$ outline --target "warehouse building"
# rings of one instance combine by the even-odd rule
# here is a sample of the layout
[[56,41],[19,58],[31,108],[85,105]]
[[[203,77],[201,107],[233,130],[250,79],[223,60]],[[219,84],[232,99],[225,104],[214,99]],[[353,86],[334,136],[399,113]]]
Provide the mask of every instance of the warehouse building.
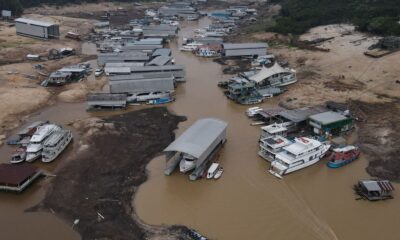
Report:
[[161,45],[153,45],[147,44],[143,45],[135,44],[136,43],[131,44],[127,43],[129,44],[124,44],[126,45],[122,47],[122,51],[126,52],[129,51],[140,51],[146,53],[150,53],[154,51],[156,49],[164,47]]
[[237,57],[248,56],[253,57],[262,56],[267,54],[267,47],[268,47],[267,43],[234,43],[236,44],[228,43],[223,43],[222,45],[223,49],[222,52],[224,57]]
[[139,53],[133,52],[135,53],[126,52],[128,53],[102,53],[98,54],[98,58],[97,61],[99,66],[103,66],[107,64],[108,63],[126,63],[134,62],[143,63],[148,62],[151,58],[144,53]]
[[147,38],[151,37],[152,38],[167,38],[174,37],[177,35],[178,31],[178,27],[176,26],[172,26],[165,24],[161,24],[159,25],[155,25],[143,26],[142,28],[143,32],[143,36]]
[[44,39],[59,38],[60,36],[59,25],[53,23],[35,20],[23,18],[19,18],[15,20],[16,33],[19,35],[36,38]]
[[324,135],[328,134],[333,135],[338,135],[351,129],[352,127],[352,119],[348,118],[345,116],[339,113],[331,111],[327,111],[329,112],[325,112],[309,116],[309,124],[313,129],[314,134]]
[[157,56],[148,63],[145,65],[150,66],[162,66],[166,65],[171,64],[172,58],[170,57],[161,56]]
[[109,82],[110,92],[113,93],[141,94],[155,92],[164,92],[171,93],[175,91],[174,76],[164,77],[145,77],[141,78],[137,75],[122,75],[120,76],[113,76],[109,78]]
[[165,175],[170,175],[179,164],[181,172],[187,172],[185,168],[186,160],[190,166],[190,164],[195,164],[190,168],[194,169],[190,176],[191,181],[199,178],[207,166],[208,161],[213,158],[226,141],[226,135],[227,123],[218,119],[210,118],[198,120],[164,150],[165,155],[166,153],[167,165],[165,171]]
[[114,109],[126,108],[127,104],[127,94],[119,94],[99,93],[90,93],[92,94],[88,94],[87,98],[88,110],[99,109],[109,108]]
[[158,48],[157,50],[156,48],[152,54],[152,57],[162,56],[169,57],[172,55],[171,52],[171,50],[167,48]]
[[135,67],[131,67],[131,73],[137,74],[142,73],[168,73],[172,74],[175,78],[176,83],[177,82],[184,82],[185,80],[185,73],[184,66],[180,65],[166,65],[162,66],[153,66]]

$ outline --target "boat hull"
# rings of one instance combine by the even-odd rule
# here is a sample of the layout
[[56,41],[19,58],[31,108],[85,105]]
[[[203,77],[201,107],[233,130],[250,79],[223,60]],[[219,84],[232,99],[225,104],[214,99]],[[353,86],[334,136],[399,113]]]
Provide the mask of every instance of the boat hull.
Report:
[[37,153],[34,154],[32,153],[27,153],[26,160],[24,161],[31,162],[32,162],[36,160],[41,156],[41,152]]
[[69,133],[67,140],[64,145],[63,144],[61,148],[58,152],[58,153],[51,156],[50,157],[42,154],[42,162],[47,163],[54,161],[65,149],[70,143],[72,141],[73,137],[72,138],[72,133]]
[[327,166],[330,168],[339,168],[352,162],[356,160],[359,157],[353,157],[352,159],[346,160],[342,160],[337,162],[333,162],[331,161],[327,163]]

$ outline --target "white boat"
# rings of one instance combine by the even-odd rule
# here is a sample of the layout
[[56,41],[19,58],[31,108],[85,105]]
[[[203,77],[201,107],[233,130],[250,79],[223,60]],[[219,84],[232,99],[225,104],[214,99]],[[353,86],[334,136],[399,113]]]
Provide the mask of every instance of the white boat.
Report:
[[185,45],[180,48],[180,51],[189,51],[191,52],[197,50],[198,47],[204,45],[201,43],[196,42],[193,42],[189,43]]
[[252,108],[248,108],[245,113],[247,113],[245,114],[249,117],[254,117],[258,112],[264,110],[260,107],[250,107]]
[[277,154],[283,151],[283,148],[293,143],[284,137],[282,136],[277,135],[279,136],[271,136],[266,138],[262,138],[260,141],[260,149],[258,153],[259,155],[260,156],[266,160],[271,162],[275,160]]
[[275,123],[265,126],[261,127],[261,135],[260,139],[269,137],[273,136],[277,136],[277,135],[285,137],[287,134],[289,130],[289,128],[293,127],[295,125],[291,122],[285,122],[283,123]]
[[219,167],[217,171],[214,176],[214,179],[219,179],[221,177],[224,170],[223,167]]
[[69,130],[60,130],[52,133],[46,140],[43,145],[42,156],[42,162],[43,162],[47,163],[52,161],[58,157],[65,149],[71,141],[73,137],[71,131]]
[[275,159],[271,164],[269,172],[280,179],[285,173],[286,174],[296,171],[314,164],[324,157],[324,156],[331,146],[324,144],[317,140],[311,138],[301,137],[295,139],[294,143],[290,144],[282,149],[284,150],[276,154]]
[[192,170],[196,167],[196,158],[188,154],[183,154],[182,158],[179,165],[180,165],[180,172],[185,173]]
[[20,163],[24,161],[25,161],[26,155],[26,148],[22,147],[21,147],[17,149],[16,150],[14,154],[13,154],[11,158],[10,163],[15,164]]
[[219,168],[219,164],[217,163],[212,163],[208,170],[207,175],[207,179],[212,179],[217,172],[218,168]]
[[39,126],[36,131],[31,138],[26,151],[27,152],[26,159],[27,162],[31,162],[35,160],[41,156],[44,141],[50,136],[53,132],[61,129],[60,127],[54,124],[45,124],[47,125]]
[[157,91],[155,92],[145,92],[137,94],[133,94],[133,95],[128,97],[127,100],[129,102],[147,102],[150,100],[158,99],[163,98],[170,98],[171,94],[172,93],[167,92],[163,92]]

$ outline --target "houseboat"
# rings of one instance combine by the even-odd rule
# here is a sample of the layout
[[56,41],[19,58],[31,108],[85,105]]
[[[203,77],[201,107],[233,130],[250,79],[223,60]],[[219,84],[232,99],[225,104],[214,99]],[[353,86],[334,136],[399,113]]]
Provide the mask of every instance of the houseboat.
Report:
[[44,141],[49,137],[52,133],[61,129],[60,127],[54,124],[45,124],[47,125],[39,126],[36,131],[33,135],[27,147],[27,150],[26,161],[31,162],[35,160],[41,156]]
[[254,83],[259,87],[269,87],[267,86],[281,87],[289,85],[294,83],[297,82],[296,71],[292,69],[286,69],[282,67],[276,62],[275,62],[273,66],[269,67],[267,67],[263,66],[261,70],[256,74],[247,78]]
[[394,187],[393,186],[389,180],[361,180],[355,185],[354,186],[355,193],[359,195],[362,199],[366,199],[370,201],[375,201],[382,200],[391,199],[393,198],[392,193],[394,191]]
[[265,126],[261,127],[261,135],[260,139],[269,137],[274,136],[281,136],[286,137],[289,131],[289,129],[293,127],[295,125],[291,122],[284,122],[282,123],[275,123]]
[[260,141],[260,151],[258,152],[259,156],[260,156],[266,160],[271,162],[275,160],[277,154],[283,151],[283,148],[291,144],[292,142],[284,137],[278,135],[276,136],[271,136],[266,138],[262,138]]
[[72,133],[70,130],[63,130],[65,129],[56,131],[51,135],[48,138],[44,143],[43,145],[42,156],[42,162],[43,162],[47,163],[52,161],[58,157],[65,149],[69,144],[73,138]]
[[332,155],[330,157],[330,161],[326,165],[330,168],[338,168],[350,163],[358,158],[360,154],[360,151],[358,147],[349,145],[349,146],[342,147],[333,149]]
[[283,151],[276,154],[275,159],[271,164],[269,172],[280,179],[284,175],[296,171],[314,164],[324,157],[324,156],[329,149],[331,145],[324,144],[317,140],[310,138],[305,137],[295,138],[293,143],[283,148]]

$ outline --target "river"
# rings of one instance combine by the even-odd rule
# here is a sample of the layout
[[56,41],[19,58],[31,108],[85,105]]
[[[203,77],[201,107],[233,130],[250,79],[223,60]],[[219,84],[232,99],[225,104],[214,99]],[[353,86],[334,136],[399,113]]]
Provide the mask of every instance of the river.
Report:
[[[208,24],[210,20],[202,18],[199,22],[185,23],[178,40],[169,44],[177,63],[186,65],[187,82],[178,86],[176,93],[177,102],[167,105],[169,109],[179,115],[188,116],[188,121],[181,123],[176,133],[180,134],[199,118],[216,117],[228,122],[228,140],[221,152],[219,161],[226,170],[219,181],[202,180],[194,182],[189,181],[187,176],[176,172],[171,176],[165,176],[163,172],[165,165],[165,157],[158,157],[149,164],[149,181],[142,185],[133,203],[140,218],[151,224],[183,224],[196,229],[214,239],[368,239],[398,239],[395,229],[399,218],[400,203],[398,199],[388,201],[372,203],[364,201],[356,201],[351,187],[357,180],[369,177],[365,171],[367,163],[364,157],[343,168],[335,170],[325,167],[326,160],[304,170],[285,176],[283,180],[279,180],[267,173],[268,163],[257,156],[258,146],[257,142],[260,132],[259,127],[252,127],[244,112],[247,107],[238,105],[228,101],[221,90],[217,86],[217,82],[230,77],[222,74],[221,66],[208,59],[200,59],[189,53],[178,52],[182,36],[188,36],[194,29]],[[40,180],[22,194],[0,193],[0,221],[1,239],[39,239],[43,240],[58,239],[74,240],[81,238],[72,228],[72,223],[64,222],[51,213],[26,213],[24,210],[40,202],[52,178]],[[39,111],[28,118],[27,123],[45,119],[65,125],[73,120],[96,115],[110,115],[110,113],[87,113],[85,103],[68,104],[58,103]],[[58,160],[51,164],[34,163],[35,165],[50,171],[54,171],[70,159],[78,145],[80,139],[76,138],[72,148]],[[1,162],[8,162],[13,148],[3,145],[0,149]],[[263,103],[264,107],[276,106],[280,99],[276,98]]]

